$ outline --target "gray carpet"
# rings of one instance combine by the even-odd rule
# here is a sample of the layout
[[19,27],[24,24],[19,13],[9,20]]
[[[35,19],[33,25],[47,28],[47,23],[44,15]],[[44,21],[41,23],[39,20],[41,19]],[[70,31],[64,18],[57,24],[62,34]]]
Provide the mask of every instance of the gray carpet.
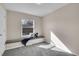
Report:
[[41,48],[39,47],[33,46],[23,47],[25,46],[22,47],[13,49],[7,50],[4,52],[3,56],[73,56],[75,55],[71,54],[65,52],[61,52],[53,50]]

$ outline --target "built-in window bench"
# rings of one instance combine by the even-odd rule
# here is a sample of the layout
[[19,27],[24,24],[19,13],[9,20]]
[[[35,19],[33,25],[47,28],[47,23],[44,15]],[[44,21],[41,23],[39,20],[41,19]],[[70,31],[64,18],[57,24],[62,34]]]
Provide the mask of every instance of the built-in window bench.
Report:
[[[11,49],[17,48],[23,46],[24,46],[21,42],[21,40],[8,40],[6,43],[6,50]],[[37,37],[39,38],[35,38],[31,40],[30,40],[26,43],[26,47],[27,46],[35,44],[40,43],[45,41],[44,38],[45,37]]]

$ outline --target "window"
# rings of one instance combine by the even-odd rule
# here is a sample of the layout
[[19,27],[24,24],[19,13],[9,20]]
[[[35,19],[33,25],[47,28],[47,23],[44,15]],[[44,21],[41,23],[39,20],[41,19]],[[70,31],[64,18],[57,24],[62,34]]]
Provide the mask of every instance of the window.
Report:
[[26,19],[22,19],[21,21],[22,25],[22,36],[24,36],[29,35],[33,33],[33,20]]

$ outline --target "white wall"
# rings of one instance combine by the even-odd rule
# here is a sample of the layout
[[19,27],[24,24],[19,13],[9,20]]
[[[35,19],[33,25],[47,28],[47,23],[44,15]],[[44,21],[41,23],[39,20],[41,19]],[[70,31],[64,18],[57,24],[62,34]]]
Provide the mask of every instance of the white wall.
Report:
[[0,38],[0,55],[2,55],[5,50],[5,46],[6,36],[6,11],[2,5],[0,3],[0,35],[1,33]]
[[68,48],[74,53],[78,54],[79,56],[79,4],[70,4],[66,6],[57,10],[49,15],[45,16],[43,19],[43,25],[44,29],[43,27],[44,34],[46,37],[47,41],[50,41],[50,33],[51,31],[55,33],[55,34]]
[[35,27],[34,25],[35,29],[33,30],[36,30],[34,31],[39,33],[39,35],[42,35],[42,22],[41,17],[39,17],[31,15],[18,12],[12,11],[7,11],[7,40],[14,40],[19,39],[20,41],[21,37],[21,19],[26,18],[31,18],[35,20]]

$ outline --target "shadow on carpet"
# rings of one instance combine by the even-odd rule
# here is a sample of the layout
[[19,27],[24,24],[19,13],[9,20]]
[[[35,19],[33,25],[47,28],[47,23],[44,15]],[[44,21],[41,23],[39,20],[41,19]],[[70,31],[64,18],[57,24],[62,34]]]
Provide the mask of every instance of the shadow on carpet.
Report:
[[3,55],[4,56],[76,56],[74,54],[70,54],[65,52],[61,52],[53,50],[41,48],[39,47],[32,46],[24,47],[25,46],[13,49],[7,50],[6,50]]

